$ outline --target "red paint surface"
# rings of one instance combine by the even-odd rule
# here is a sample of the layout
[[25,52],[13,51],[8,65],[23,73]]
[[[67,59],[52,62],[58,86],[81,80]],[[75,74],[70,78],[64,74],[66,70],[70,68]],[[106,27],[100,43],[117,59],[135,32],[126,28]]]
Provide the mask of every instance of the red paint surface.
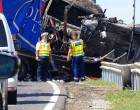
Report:
[[0,13],[2,13],[2,0],[0,0]]

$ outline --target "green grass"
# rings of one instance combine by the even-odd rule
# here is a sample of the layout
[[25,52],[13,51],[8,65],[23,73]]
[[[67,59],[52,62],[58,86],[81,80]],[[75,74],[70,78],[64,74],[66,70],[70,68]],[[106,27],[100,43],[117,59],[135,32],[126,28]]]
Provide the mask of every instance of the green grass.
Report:
[[109,87],[115,87],[117,86],[113,83],[108,82],[100,80],[100,79],[95,80],[87,79],[87,80],[83,82],[86,84],[90,84],[95,86],[99,86],[104,87],[102,86]]
[[112,109],[110,110],[140,110],[140,92],[131,90],[128,89],[124,90],[115,89],[116,88],[117,88],[115,84],[100,80],[101,79],[93,80],[89,79],[87,80],[83,83],[88,84],[95,86],[104,87],[114,87],[114,89],[114,91],[111,91],[106,94],[106,96],[107,100],[111,102],[111,107]]
[[112,110],[140,110],[140,92],[136,91],[128,90],[123,90],[125,91],[117,90],[119,91],[115,91],[107,93],[107,100],[111,102],[112,104]]

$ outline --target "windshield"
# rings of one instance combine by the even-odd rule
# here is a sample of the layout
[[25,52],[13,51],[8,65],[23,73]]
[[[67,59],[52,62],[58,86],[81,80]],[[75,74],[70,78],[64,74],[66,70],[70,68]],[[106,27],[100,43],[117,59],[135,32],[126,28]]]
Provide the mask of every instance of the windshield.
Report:
[[4,26],[2,20],[0,20],[0,47],[7,47],[7,40]]

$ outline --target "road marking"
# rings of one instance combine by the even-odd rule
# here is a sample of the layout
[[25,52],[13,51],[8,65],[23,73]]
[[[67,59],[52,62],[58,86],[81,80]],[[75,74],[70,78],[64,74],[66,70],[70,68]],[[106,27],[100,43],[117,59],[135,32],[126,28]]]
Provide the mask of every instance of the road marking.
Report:
[[50,100],[49,101],[53,103],[48,103],[44,109],[45,110],[53,110],[54,107],[57,101],[60,94],[60,90],[58,86],[54,83],[50,81],[47,82],[53,87],[54,92]]

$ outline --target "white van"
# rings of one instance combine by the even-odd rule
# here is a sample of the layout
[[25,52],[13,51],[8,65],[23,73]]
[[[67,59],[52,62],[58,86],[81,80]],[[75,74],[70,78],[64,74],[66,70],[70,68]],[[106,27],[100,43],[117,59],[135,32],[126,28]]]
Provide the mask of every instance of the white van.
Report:
[[[14,56],[15,54],[15,50],[11,34],[11,32],[6,19],[4,15],[0,13],[0,52],[5,53],[9,53],[7,54],[12,55]],[[13,77],[8,79],[7,84],[8,82],[8,89],[7,87],[8,91],[8,94],[4,96],[8,97],[8,103],[12,104],[16,104],[17,102],[17,75]],[[7,106],[7,102],[5,102],[6,107]]]

